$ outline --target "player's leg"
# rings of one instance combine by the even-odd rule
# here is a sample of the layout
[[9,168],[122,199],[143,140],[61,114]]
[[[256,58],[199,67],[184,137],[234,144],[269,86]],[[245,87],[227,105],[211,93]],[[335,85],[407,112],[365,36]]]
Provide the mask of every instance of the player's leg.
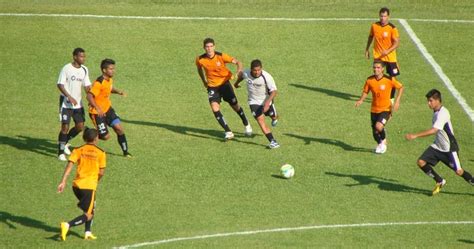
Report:
[[378,118],[378,114],[376,113],[371,113],[371,122],[372,134],[374,139],[377,143],[377,147],[375,148],[375,152],[378,153],[379,153],[380,149],[380,145],[382,142],[382,140],[379,133],[376,128],[376,126]]
[[67,160],[65,153],[65,149],[68,139],[69,124],[71,119],[72,113],[72,109],[68,109],[62,108],[61,111],[60,115],[61,127],[58,137],[58,159],[62,161],[67,161]]
[[437,174],[433,167],[435,165],[440,161],[440,157],[443,153],[436,150],[430,146],[424,152],[420,157],[417,162],[417,164],[420,168],[425,174],[433,179],[436,183],[435,187],[433,190],[433,195],[439,193],[442,187],[446,184],[446,180],[444,180],[441,176]]
[[462,177],[465,181],[474,186],[474,179],[470,173],[462,168],[461,165],[458,154],[457,152],[446,152],[445,154],[446,156],[440,159],[444,164],[452,169],[457,175]]
[[390,116],[390,112],[383,112],[379,114],[378,114],[376,119],[375,126],[375,131],[378,135],[379,143],[379,149],[378,153],[382,154],[386,152],[387,148],[385,126],[387,123]]
[[69,130],[68,135],[67,142],[64,149],[65,154],[69,154],[71,153],[70,149],[70,145],[69,141],[71,140],[84,130],[84,126],[85,118],[84,110],[85,109],[81,108],[79,109],[75,109],[73,110],[72,119],[74,120],[75,126]]
[[95,114],[90,114],[90,117],[98,132],[99,139],[104,140],[108,140],[110,137],[106,122],[106,118],[105,116],[101,117],[99,115]]
[[[387,62],[386,65],[386,70],[387,74],[394,78],[399,75],[400,75],[399,67],[397,62]],[[392,104],[395,97],[396,91],[396,90],[394,87],[391,91],[391,96]]]
[[263,112],[263,106],[257,105],[250,105],[250,108],[252,112],[253,117],[254,116],[262,131],[270,143],[268,147],[271,149],[280,147],[280,146],[276,140],[275,140],[271,131],[268,127],[265,122],[265,115]]
[[128,150],[129,149],[128,144],[124,130],[121,124],[120,118],[119,117],[115,112],[113,108],[112,107],[107,111],[106,116],[106,120],[108,125],[112,127],[117,135],[118,142],[120,147],[122,150],[124,156],[127,157],[132,157]]
[[220,87],[220,93],[221,93],[224,100],[225,101],[229,103],[229,104],[232,108],[239,116],[241,118],[242,122],[245,127],[245,135],[250,136],[252,135],[252,129],[242,107],[239,104],[236,96],[231,84],[227,81],[225,84]]
[[93,218],[92,212],[94,204],[95,192],[94,190],[86,189],[80,189],[76,187],[73,187],[73,191],[76,197],[79,201],[77,205],[84,213],[71,220],[68,222],[61,222],[61,237],[63,241],[66,240],[66,236],[68,231],[70,227],[82,225]]
[[219,88],[213,88],[208,88],[208,98],[210,106],[211,109],[216,119],[220,126],[224,129],[225,133],[225,139],[231,139],[235,136],[234,135],[225,120],[220,110],[220,105],[221,97],[220,93]]
[[269,110],[268,110],[266,115],[270,116],[271,120],[272,119],[271,123],[274,128],[277,125],[278,121],[278,116],[275,105],[274,104],[273,102],[270,106]]

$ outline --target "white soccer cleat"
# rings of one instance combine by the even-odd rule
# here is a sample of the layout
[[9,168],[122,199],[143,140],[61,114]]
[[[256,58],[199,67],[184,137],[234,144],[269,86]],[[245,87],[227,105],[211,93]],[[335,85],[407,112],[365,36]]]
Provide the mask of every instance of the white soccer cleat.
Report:
[[234,137],[234,135],[232,131],[228,131],[230,132],[225,132],[225,137],[223,137],[227,140],[233,139]]
[[278,119],[274,119],[276,120],[272,120],[271,124],[273,127],[277,126],[278,122]]
[[270,149],[273,149],[281,147],[280,146],[274,139],[273,142],[272,140],[268,146]]
[[58,156],[58,160],[63,161],[67,161],[67,158],[65,154],[61,154]]
[[385,153],[387,149],[387,145],[383,143],[380,144],[376,147],[375,152],[377,154],[381,154]]
[[250,125],[249,123],[246,127],[245,125],[245,135],[248,136],[252,136],[253,131],[251,126]]
[[71,151],[69,147],[72,145],[68,143],[67,143],[64,148],[64,152],[66,155],[70,155],[71,153]]

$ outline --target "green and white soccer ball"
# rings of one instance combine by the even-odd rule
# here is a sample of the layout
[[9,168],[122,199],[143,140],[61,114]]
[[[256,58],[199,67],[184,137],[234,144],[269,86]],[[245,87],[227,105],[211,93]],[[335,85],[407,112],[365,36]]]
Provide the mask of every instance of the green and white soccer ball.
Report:
[[280,169],[280,175],[284,178],[288,179],[293,177],[295,173],[295,170],[293,166],[289,164],[284,164]]

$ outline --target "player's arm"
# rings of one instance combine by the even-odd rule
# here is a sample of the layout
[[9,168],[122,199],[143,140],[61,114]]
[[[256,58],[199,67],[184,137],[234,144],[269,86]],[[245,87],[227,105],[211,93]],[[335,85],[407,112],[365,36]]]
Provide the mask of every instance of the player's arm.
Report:
[[105,172],[105,168],[100,168],[99,171],[99,175],[98,180],[100,181],[103,176],[104,176]]
[[59,193],[63,192],[66,185],[66,182],[69,175],[72,170],[74,163],[70,161],[69,161],[64,171],[61,182],[60,183],[57,188],[58,193]]
[[393,51],[398,48],[399,44],[399,39],[398,37],[394,38],[396,37],[392,38],[392,45],[389,49],[382,51],[381,56],[379,57],[383,57],[389,54]]
[[277,90],[273,90],[275,91],[270,92],[269,96],[266,99],[264,103],[263,113],[264,111],[264,113],[268,111],[270,107],[270,105],[275,97],[276,97],[278,93]]
[[207,88],[208,84],[205,77],[203,70],[201,66],[197,66],[197,70],[200,77],[205,88]]
[[400,100],[402,95],[404,91],[404,87],[402,86],[398,91],[394,104],[393,111],[398,111],[400,104]]
[[59,90],[63,95],[67,97],[68,101],[75,106],[76,104],[77,106],[77,101],[68,93],[66,89],[65,89],[63,84],[57,84],[57,86]]
[[413,140],[420,137],[424,137],[429,136],[435,134],[438,130],[437,128],[433,127],[432,128],[418,133],[410,134],[406,134],[405,138],[408,140]]
[[234,87],[237,88],[241,87],[240,86],[240,84],[239,84],[244,78],[243,79],[243,74],[239,74],[241,75],[238,75],[238,77],[235,83],[234,82]]
[[89,103],[92,107],[96,109],[99,116],[102,117],[105,115],[101,109],[97,104],[95,101],[93,93],[92,94],[90,90],[88,93],[87,91],[87,99]]
[[369,50],[372,42],[373,40],[373,36],[370,34],[369,34],[366,46],[365,52],[365,56],[368,60],[370,58],[370,54]]
[[358,101],[356,101],[355,106],[355,107],[359,107],[361,105],[368,95],[368,93],[364,91]]
[[237,65],[237,71],[236,73],[238,77],[241,77],[242,76],[243,66],[241,62],[234,58],[232,59],[232,63]]
[[117,88],[112,88],[112,89],[111,93],[120,95],[126,97],[127,95],[123,90],[115,89]]

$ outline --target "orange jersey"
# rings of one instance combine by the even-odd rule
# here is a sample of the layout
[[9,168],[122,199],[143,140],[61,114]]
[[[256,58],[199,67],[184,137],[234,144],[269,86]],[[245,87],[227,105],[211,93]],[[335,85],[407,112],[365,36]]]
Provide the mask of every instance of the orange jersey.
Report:
[[399,38],[398,29],[391,23],[386,24],[388,25],[382,26],[380,22],[377,22],[372,24],[370,31],[370,36],[372,36],[374,40],[373,55],[374,59],[379,59],[386,62],[397,62],[396,50],[394,50],[386,56],[380,58],[382,51],[389,49],[393,44],[393,40]]
[[391,102],[390,97],[392,88],[399,89],[404,86],[394,78],[385,75],[379,80],[376,79],[375,75],[371,75],[373,76],[368,77],[364,86],[363,92],[366,93],[372,92],[372,98],[371,113],[379,113],[387,111],[391,112]]
[[[95,80],[89,92],[94,96],[95,103],[96,103],[104,113],[108,111],[110,109],[111,105],[110,97],[112,90],[113,79],[112,78],[106,79],[102,76],[101,76]],[[94,114],[98,114],[97,110],[93,107],[94,106],[89,105],[89,113]]]
[[196,58],[196,66],[204,69],[205,73],[207,79],[208,87],[217,87],[221,85],[232,78],[232,72],[224,65],[227,63],[231,63],[234,58],[227,54],[218,52],[215,52],[214,58],[209,58],[206,53]]
[[99,174],[99,169],[106,168],[106,157],[105,152],[96,146],[90,144],[86,144],[82,146],[74,149],[70,157],[69,156],[69,161],[77,164],[76,176],[73,182],[73,186],[82,189],[87,189],[96,190],[98,182]]

